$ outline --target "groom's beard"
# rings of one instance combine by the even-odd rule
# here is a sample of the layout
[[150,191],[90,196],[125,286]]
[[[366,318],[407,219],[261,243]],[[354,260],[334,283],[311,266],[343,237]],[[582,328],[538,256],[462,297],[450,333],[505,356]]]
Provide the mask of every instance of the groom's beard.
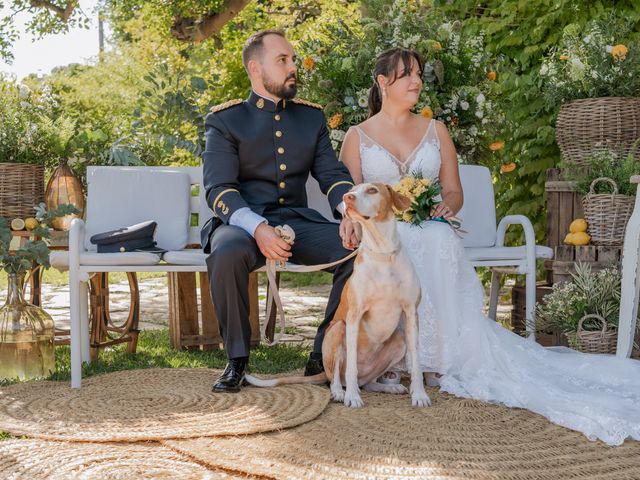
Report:
[[296,80],[296,75],[294,74],[287,77],[284,83],[278,84],[272,81],[269,77],[265,76],[263,78],[263,84],[266,91],[278,98],[289,100],[295,97],[297,92],[297,82],[290,86],[285,83],[292,79]]

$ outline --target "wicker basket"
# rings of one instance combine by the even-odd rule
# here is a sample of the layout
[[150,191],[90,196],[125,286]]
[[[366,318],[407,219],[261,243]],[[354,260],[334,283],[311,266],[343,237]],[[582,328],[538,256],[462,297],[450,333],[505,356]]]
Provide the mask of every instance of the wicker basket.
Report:
[[[568,334],[565,334],[571,346],[577,350],[586,353],[615,354],[617,343],[617,330],[608,330],[606,320],[602,317],[596,314],[589,314],[582,317],[578,324],[577,332]],[[597,319],[602,323],[603,327],[601,331],[585,331],[583,328],[583,322],[591,318]]]
[[15,218],[22,218],[22,219],[35,216],[34,206],[44,201],[44,167],[40,165],[23,164],[15,163],[0,163],[0,216],[9,221]]
[[[602,177],[596,179],[591,183],[589,192],[582,200],[584,217],[588,224],[588,232],[591,237],[591,243],[595,245],[602,245],[615,246],[623,244],[626,226],[634,208],[635,197],[618,194],[617,184],[610,178]],[[594,190],[595,185],[603,181],[610,183],[613,189],[612,194],[596,194]]]
[[563,104],[558,115],[556,126],[557,141],[564,159],[578,165],[586,163],[586,158],[595,151],[606,149],[626,157],[635,141],[640,137],[640,98],[628,97],[604,97],[574,100]]

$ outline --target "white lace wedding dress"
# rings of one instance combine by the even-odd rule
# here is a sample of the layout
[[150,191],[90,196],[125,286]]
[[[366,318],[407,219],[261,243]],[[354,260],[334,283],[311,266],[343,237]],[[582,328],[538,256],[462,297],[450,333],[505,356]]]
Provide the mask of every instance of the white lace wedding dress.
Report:
[[[485,316],[482,311],[484,291],[474,269],[466,256],[462,243],[450,227],[444,223],[429,221],[418,227],[398,221],[399,235],[405,248],[412,259],[422,287],[422,299],[419,309],[419,355],[422,371],[434,371],[444,374],[440,381],[441,389],[455,395],[527,409],[542,415],[559,425],[582,432],[591,440],[600,439],[609,444],[619,445],[629,436],[640,441],[640,361],[605,355],[589,355],[566,349],[562,350],[544,348],[532,340],[518,336]],[[384,182],[393,185],[403,176],[418,171],[426,178],[437,179],[440,167],[439,142],[433,120],[425,135],[406,161],[402,162],[356,127],[360,140],[360,155],[364,182]]]

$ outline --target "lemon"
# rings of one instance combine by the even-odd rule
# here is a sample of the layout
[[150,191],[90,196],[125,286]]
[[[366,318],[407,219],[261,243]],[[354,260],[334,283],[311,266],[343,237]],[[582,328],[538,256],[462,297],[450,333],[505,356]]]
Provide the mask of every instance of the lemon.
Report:
[[572,245],[574,244],[574,234],[572,233],[568,233],[565,238],[564,241],[565,244]]
[[20,231],[24,229],[25,227],[25,221],[20,218],[16,218],[11,221],[11,229],[15,231]]
[[37,227],[39,222],[34,218],[32,217],[25,219],[25,225],[26,229],[30,231],[36,228]]
[[591,238],[586,232],[580,231],[581,232],[576,232],[572,234],[573,236],[572,240],[574,245],[578,245],[580,246],[589,244]]
[[569,229],[571,233],[584,232],[588,231],[587,230],[587,223],[584,219],[580,218],[573,221],[570,225]]

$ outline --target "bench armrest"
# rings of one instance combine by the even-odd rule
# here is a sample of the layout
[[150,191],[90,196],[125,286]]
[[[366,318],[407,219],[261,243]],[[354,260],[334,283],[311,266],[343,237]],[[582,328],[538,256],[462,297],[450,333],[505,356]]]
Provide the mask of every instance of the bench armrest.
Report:
[[496,246],[503,247],[506,233],[506,229],[511,225],[522,225],[525,235],[525,246],[531,246],[534,250],[536,245],[535,234],[531,221],[525,215],[508,215],[501,219],[497,227],[496,240]]

